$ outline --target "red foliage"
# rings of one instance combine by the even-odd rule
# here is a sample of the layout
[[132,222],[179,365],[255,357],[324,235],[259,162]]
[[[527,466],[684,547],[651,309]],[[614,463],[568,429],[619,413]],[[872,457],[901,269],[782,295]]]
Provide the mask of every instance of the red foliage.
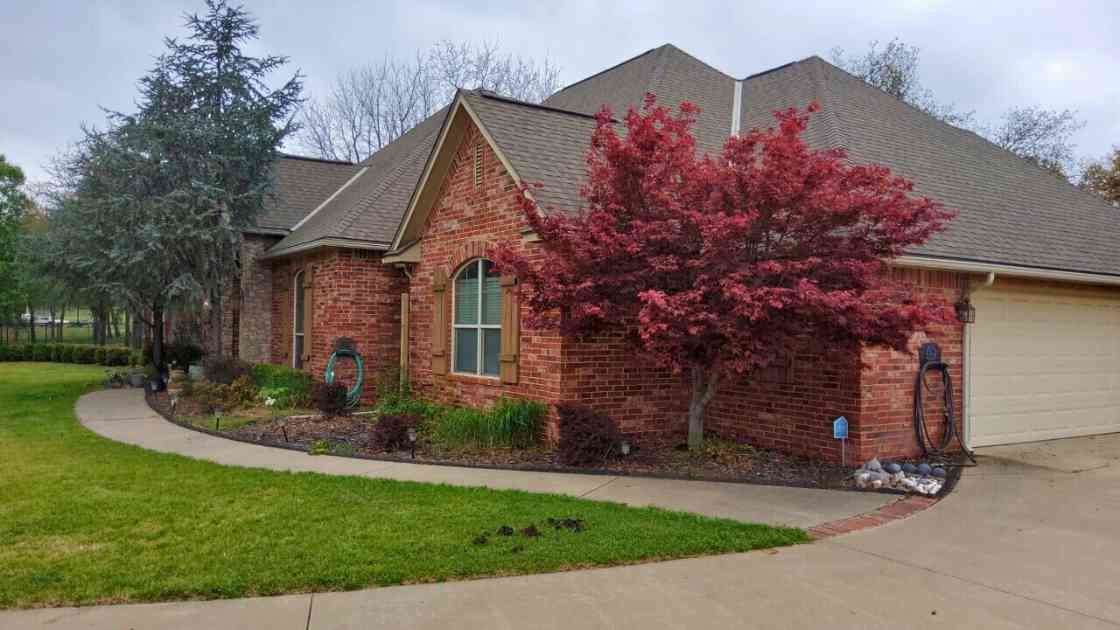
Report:
[[828,346],[857,340],[904,350],[912,333],[949,317],[947,304],[926,302],[907,288],[888,282],[884,266],[906,249],[926,241],[954,215],[930,199],[912,196],[912,184],[881,165],[849,165],[843,149],[813,150],[800,138],[816,105],[774,113],[778,127],[729,138],[720,157],[697,156],[690,128],[698,109],[685,102],[676,113],[657,105],[650,94],[642,111],[630,110],[625,118],[625,134],[620,135],[607,110],[600,113],[587,158],[586,208],[574,215],[540,212],[528,189],[521,199],[522,209],[543,243],[543,256],[535,259],[507,247],[496,253],[496,264],[532,287],[528,295],[532,327],[558,326],[565,335],[585,336],[615,326],[636,326],[635,345],[660,365],[677,372],[692,371],[695,402],[702,410],[722,375],[752,373],[807,343]]

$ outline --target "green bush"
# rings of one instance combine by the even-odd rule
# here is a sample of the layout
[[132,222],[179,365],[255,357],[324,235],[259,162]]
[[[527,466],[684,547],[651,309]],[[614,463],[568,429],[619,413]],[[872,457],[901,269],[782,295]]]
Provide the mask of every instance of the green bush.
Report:
[[376,410],[379,415],[401,415],[418,417],[428,421],[435,421],[445,413],[448,408],[419,398],[397,397],[379,398]]
[[27,343],[23,345],[23,350],[21,354],[23,361],[30,361],[34,360],[35,344]]
[[54,362],[63,362],[63,351],[64,345],[62,344],[52,343],[54,344],[48,344],[50,353],[50,360]]
[[143,356],[142,352],[138,351],[133,351],[129,353],[129,365],[133,367],[138,367],[143,365]]
[[[302,407],[310,405],[310,398],[314,381],[310,374],[290,367],[265,363],[252,365],[251,375],[258,388],[262,390],[276,390],[283,389],[287,390],[285,398],[286,402],[280,406],[297,406]],[[274,398],[278,396],[268,396]]]
[[131,352],[128,347],[118,346],[106,347],[106,365],[111,366],[128,366],[130,363]]
[[10,354],[10,347],[6,344],[0,344],[0,362],[11,361]]
[[31,360],[36,361],[50,361],[51,359],[50,353],[51,349],[49,344],[35,344],[33,347]]
[[75,346],[67,344],[63,344],[60,351],[58,361],[66,363],[70,363],[74,362],[75,352]]
[[504,447],[525,448],[539,443],[542,437],[544,421],[548,408],[540,402],[502,398],[491,410],[481,410],[470,408],[451,408],[430,423],[432,439],[443,444],[454,446],[473,446],[487,448]]
[[93,364],[96,360],[96,348],[92,346],[76,346],[74,350],[74,357],[73,362],[80,364]]
[[293,407],[291,391],[288,387],[261,387],[258,392],[258,397],[263,403],[272,398],[274,407],[281,408]]

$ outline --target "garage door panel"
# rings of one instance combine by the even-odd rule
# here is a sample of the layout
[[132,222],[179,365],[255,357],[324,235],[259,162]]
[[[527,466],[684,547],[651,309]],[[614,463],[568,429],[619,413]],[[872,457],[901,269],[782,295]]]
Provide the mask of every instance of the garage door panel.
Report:
[[973,444],[982,445],[1048,439],[1120,431],[1120,291],[1093,289],[1002,289],[998,287],[976,291],[971,299],[977,310],[976,323],[972,325],[968,360],[970,433]]

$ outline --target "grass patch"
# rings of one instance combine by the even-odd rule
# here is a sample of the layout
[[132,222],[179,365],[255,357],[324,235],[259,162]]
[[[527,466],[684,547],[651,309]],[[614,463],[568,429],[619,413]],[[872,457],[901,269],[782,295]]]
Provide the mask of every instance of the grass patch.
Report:
[[[523,574],[756,549],[807,541],[803,530],[740,523],[648,508],[634,508],[567,497],[359,478],[232,468],[112,442],[83,429],[73,417],[74,401],[102,381],[104,368],[74,365],[21,363],[0,365],[0,608],[238,597],[462,579],[490,575]],[[534,526],[541,535],[504,537],[494,533],[504,525],[519,531]],[[549,519],[577,519],[581,529],[550,526]]]

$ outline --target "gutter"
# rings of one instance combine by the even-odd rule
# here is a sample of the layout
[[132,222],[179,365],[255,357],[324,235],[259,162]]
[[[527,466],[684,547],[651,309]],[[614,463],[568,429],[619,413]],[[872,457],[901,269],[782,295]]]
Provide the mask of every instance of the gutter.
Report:
[[275,251],[270,251],[260,259],[275,259],[323,248],[334,247],[348,249],[385,252],[389,249],[390,244],[378,242],[353,239],[337,238],[331,238],[317,239]]
[[894,259],[893,263],[901,267],[989,274],[993,280],[995,275],[1033,279],[1077,283],[1120,286],[1120,275],[1116,275],[1038,267],[1031,267],[962,259],[943,258],[917,255],[904,255]]

